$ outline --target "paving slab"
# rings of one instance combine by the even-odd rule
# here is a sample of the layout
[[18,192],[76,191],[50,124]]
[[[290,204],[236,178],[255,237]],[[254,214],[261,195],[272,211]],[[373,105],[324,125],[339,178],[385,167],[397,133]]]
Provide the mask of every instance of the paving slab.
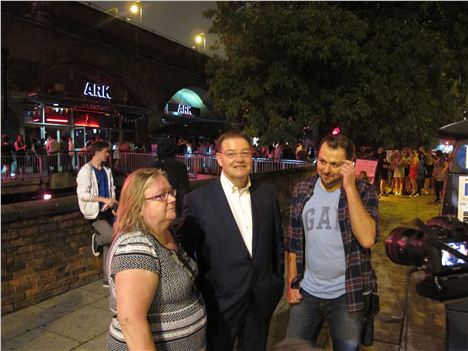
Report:
[[97,336],[107,332],[111,319],[111,312],[90,306],[86,306],[53,321],[44,326],[45,328],[57,334],[77,341],[83,343],[93,339]]
[[91,283],[85,285],[80,288],[80,289],[89,291],[93,293],[94,294],[92,295],[97,294],[96,296],[102,294],[106,296],[108,296],[109,292],[109,288],[104,288],[102,282],[102,280],[98,280]]
[[70,350],[79,345],[78,341],[56,334],[44,328],[37,328],[19,336],[2,343],[1,351],[55,351]]
[[91,306],[100,309],[104,310],[105,311],[109,311],[109,297],[105,297],[103,298],[98,299],[100,300],[95,301],[88,306]]
[[404,350],[409,351],[417,351],[421,350],[428,351],[434,351],[445,350],[445,308],[443,304],[439,302],[421,296],[416,293],[416,285],[418,281],[422,280],[424,276],[424,272],[417,272],[412,275],[408,285],[408,296],[407,319],[406,328],[402,329],[403,337],[402,343],[405,347]]
[[[37,305],[40,308],[58,317],[70,312],[74,311],[82,307],[90,304],[94,302],[98,299],[106,298],[109,294],[108,289],[103,289],[101,283],[101,288],[92,291],[85,287],[82,289],[77,289],[71,290],[66,293],[53,297]],[[91,284],[95,286],[95,283]]]
[[52,319],[44,319],[43,313],[43,309],[36,306],[31,306],[15,312],[1,317],[1,327],[2,346],[3,342],[25,333],[34,329],[50,321]]
[[99,335],[87,342],[83,344],[81,344],[75,348],[71,349],[74,351],[91,351],[102,350],[106,350],[107,331]]

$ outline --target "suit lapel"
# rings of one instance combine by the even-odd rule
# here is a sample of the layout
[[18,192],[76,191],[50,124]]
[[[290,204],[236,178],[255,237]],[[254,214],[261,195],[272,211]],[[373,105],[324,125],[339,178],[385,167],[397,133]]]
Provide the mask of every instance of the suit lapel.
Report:
[[252,259],[255,255],[258,242],[259,232],[258,233],[259,227],[259,222],[261,218],[260,212],[262,207],[261,206],[260,196],[258,193],[258,189],[256,185],[252,185],[250,189],[252,215]]

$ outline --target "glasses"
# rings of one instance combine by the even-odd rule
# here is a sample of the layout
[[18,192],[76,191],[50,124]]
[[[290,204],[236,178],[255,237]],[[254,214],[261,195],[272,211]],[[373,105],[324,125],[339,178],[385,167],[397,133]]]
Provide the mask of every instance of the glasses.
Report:
[[220,152],[229,159],[233,159],[237,156],[239,155],[242,158],[251,158],[252,154],[251,151],[247,151],[235,152],[229,151],[225,153],[224,152]]
[[172,190],[155,195],[144,199],[147,200],[151,200],[158,201],[162,202],[167,201],[169,195],[171,195],[174,197],[176,197],[177,191],[176,189],[172,189]]

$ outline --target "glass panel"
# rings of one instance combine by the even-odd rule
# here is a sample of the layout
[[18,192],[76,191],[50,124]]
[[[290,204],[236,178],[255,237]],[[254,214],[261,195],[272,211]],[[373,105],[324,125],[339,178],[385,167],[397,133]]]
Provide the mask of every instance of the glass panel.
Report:
[[75,128],[75,148],[77,149],[81,149],[84,147],[85,143],[85,129],[83,128]]
[[455,173],[459,173],[468,174],[468,154],[467,150],[468,146],[468,139],[457,140],[454,150],[453,155],[453,163],[451,161],[450,172]]
[[41,109],[39,104],[31,103],[25,103],[24,108],[24,119],[25,123],[40,123],[42,122],[41,113]]

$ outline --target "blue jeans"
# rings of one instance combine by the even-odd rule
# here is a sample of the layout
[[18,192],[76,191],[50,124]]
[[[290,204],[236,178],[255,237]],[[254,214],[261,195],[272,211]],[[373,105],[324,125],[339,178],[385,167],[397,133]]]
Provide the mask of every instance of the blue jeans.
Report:
[[351,351],[358,350],[360,346],[361,336],[361,332],[363,323],[364,311],[352,312],[347,312],[345,294],[335,299],[324,299],[315,297],[301,289],[301,293],[304,297],[299,304],[290,305],[290,316],[287,333],[288,337],[292,337],[310,341],[315,345],[318,336],[323,323],[326,320],[327,321],[334,351]]

